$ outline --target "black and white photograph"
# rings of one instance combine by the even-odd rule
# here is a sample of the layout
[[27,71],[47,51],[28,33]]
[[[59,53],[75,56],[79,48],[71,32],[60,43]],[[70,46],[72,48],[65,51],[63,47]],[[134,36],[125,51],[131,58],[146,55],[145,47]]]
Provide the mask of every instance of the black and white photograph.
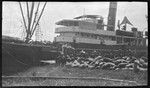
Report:
[[107,1],[76,2],[72,2],[66,1],[62,2],[54,1],[56,2],[44,1],[3,1],[2,4],[2,87],[27,86],[148,86],[148,2],[144,1]]

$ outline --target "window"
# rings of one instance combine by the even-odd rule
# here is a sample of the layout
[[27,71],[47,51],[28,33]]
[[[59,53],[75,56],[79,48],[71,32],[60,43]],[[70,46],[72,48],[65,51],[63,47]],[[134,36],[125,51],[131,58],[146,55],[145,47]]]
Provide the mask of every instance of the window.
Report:
[[77,34],[79,33],[75,33],[75,36],[79,35]]
[[89,34],[89,37],[92,38],[92,36],[93,35]]
[[103,35],[99,35],[99,38],[103,38],[104,40],[104,36]]
[[112,41],[116,41],[116,37],[114,36],[112,36]]
[[139,39],[139,45],[142,46],[143,44],[142,39]]
[[110,40],[109,36],[104,36],[104,39],[109,40]]
[[92,36],[91,34],[91,38],[94,38],[93,34]]
[[101,36],[97,35],[97,39],[100,39],[100,37]]
[[94,35],[94,39],[97,39],[97,37],[98,36]]
[[112,40],[112,37],[110,36],[108,36],[109,40]]
[[82,38],[83,37],[83,33],[81,33]]
[[88,34],[85,34],[85,37],[88,37]]
[[121,37],[117,37],[117,43],[122,43],[122,38]]
[[64,34],[65,33],[60,33],[60,36],[63,36]]

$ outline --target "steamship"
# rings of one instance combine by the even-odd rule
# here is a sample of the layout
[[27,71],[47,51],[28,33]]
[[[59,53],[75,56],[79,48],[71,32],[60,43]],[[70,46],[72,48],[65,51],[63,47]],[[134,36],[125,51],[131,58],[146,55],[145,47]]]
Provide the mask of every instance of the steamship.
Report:
[[[98,15],[84,15],[76,17],[73,19],[66,19],[56,22],[56,26],[61,26],[55,29],[55,33],[56,33],[60,34],[58,36],[54,38],[54,42],[50,45],[44,46],[46,45],[41,45],[27,44],[23,41],[17,38],[15,39],[9,38],[11,37],[4,38],[4,35],[2,38],[2,73],[11,73],[20,71],[17,69],[24,69],[25,67],[29,67],[35,65],[39,65],[40,61],[43,60],[55,59],[58,55],[60,50],[59,46],[59,44],[61,48],[63,44],[69,44],[75,48],[78,49],[91,49],[100,50],[103,52],[121,49],[122,51],[129,50],[129,49],[135,51],[137,55],[147,55],[148,51],[147,45],[149,45],[145,42],[149,39],[148,38],[143,36],[143,33],[137,30],[138,29],[133,27],[131,30],[133,31],[126,31],[125,28],[127,24],[128,24],[132,25],[126,17],[124,19],[120,25],[124,25],[124,30],[121,30],[119,27],[118,30],[115,30],[115,24],[117,7],[117,3],[115,2],[110,2],[110,5],[108,17],[108,22],[106,26],[104,23],[104,19],[102,16]],[[108,27],[105,31],[104,27]]]
[[112,31],[108,29],[109,30],[104,30],[104,26],[105,26],[103,22],[103,18],[101,16],[95,15],[83,15],[85,16],[81,16],[74,18],[76,19],[70,20],[63,20],[56,23],[58,25],[62,25],[62,27],[60,27],[56,28],[55,32],[61,34],[57,36],[54,41],[56,42],[63,43],[73,43],[73,42],[78,44],[82,44],[83,43],[84,45],[88,44],[95,45],[93,44],[100,45],[100,44],[107,45],[123,45],[140,46],[146,46],[146,42],[147,38],[145,36],[145,39],[141,31],[137,31],[137,28],[132,27],[132,31],[118,30],[114,31],[114,30]]
[[[133,50],[139,52],[140,54],[142,53],[147,54],[147,43],[148,39],[142,34],[145,34],[141,31],[138,31],[137,28],[133,27],[132,26],[131,31],[126,31],[126,28],[127,24],[131,25],[133,26],[126,16],[124,18],[121,24],[119,22],[118,24],[118,28],[119,29],[115,30],[115,23],[116,15],[117,3],[115,2],[110,2],[110,5],[108,17],[108,21],[107,25],[104,24],[104,19],[102,16],[98,15],[84,15],[76,17],[73,19],[64,19],[60,21],[56,22],[56,25],[60,26],[55,29],[55,33],[56,33],[60,34],[56,37],[55,36],[54,42],[61,44],[69,44],[73,46],[78,49],[91,49],[110,50],[122,49],[125,50]],[[104,29],[105,25],[107,28],[105,31]],[[122,27],[124,28],[120,29],[121,25],[123,25]],[[148,32],[144,33],[147,34],[147,33]]]

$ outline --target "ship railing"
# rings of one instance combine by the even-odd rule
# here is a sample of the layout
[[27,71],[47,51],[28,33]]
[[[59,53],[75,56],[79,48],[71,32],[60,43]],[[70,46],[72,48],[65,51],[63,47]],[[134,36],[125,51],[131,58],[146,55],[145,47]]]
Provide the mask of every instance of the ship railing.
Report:
[[87,29],[83,29],[79,27],[59,27],[55,29],[56,34],[58,32],[70,31],[70,32],[74,31],[75,32],[79,32],[88,33],[102,35],[100,34],[105,35],[112,36],[116,36],[116,33],[111,31],[101,30],[93,30],[95,31]]

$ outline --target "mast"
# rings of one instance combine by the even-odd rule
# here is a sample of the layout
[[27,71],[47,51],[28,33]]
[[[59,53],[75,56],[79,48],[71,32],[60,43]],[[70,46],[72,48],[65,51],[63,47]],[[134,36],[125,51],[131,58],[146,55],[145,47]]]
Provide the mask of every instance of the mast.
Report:
[[[39,41],[43,38],[41,38],[42,36],[42,32],[40,27],[40,23],[38,23],[35,33],[35,41]],[[37,15],[38,17],[38,14]]]
[[37,8],[37,10],[36,10],[33,22],[31,29],[32,32],[34,25],[35,27],[36,18],[37,20],[37,15],[39,8],[40,3],[39,1]]
[[[34,20],[33,18],[33,15],[35,6],[35,2],[32,2],[31,9],[29,12],[29,6],[27,1],[26,3],[27,13],[27,17],[28,25],[26,24],[27,22],[26,23],[24,15],[20,1],[19,3],[21,12],[24,24],[26,31],[26,35],[25,42],[28,43],[31,39],[36,29],[42,15],[44,10],[47,3],[46,1],[43,7],[39,17],[37,18],[37,15],[39,8],[40,2],[38,3],[37,10],[35,12]],[[33,20],[33,21],[32,22],[32,18]],[[37,19],[36,21],[36,17]]]
[[36,25],[35,23],[35,27],[34,27],[32,32],[31,35],[32,36],[34,34],[36,27],[38,24],[43,13],[45,7],[47,3],[46,1],[45,3],[42,10],[40,15],[38,19]]
[[26,31],[27,33],[27,28],[25,20],[24,15],[21,4],[19,1],[19,5],[20,7],[21,13],[23,20]]
[[[32,20],[32,16],[34,7],[34,2],[32,2],[31,11],[30,10],[30,14],[29,16],[29,11],[28,12],[27,10],[28,18],[28,27],[27,31],[26,42],[28,42],[29,41],[31,37],[29,36],[31,36],[31,32],[30,28]],[[28,3],[27,6],[28,11],[29,9],[28,8]]]

